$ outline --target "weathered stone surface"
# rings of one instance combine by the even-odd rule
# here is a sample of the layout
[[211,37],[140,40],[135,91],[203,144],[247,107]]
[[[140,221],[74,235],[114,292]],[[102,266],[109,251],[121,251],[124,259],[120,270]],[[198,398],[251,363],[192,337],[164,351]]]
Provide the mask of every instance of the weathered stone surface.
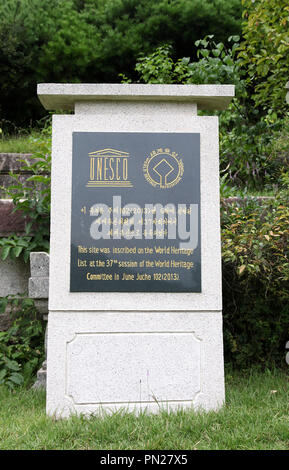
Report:
[[28,281],[30,273],[29,264],[18,258],[14,260],[7,258],[5,261],[1,260],[0,263],[0,297],[5,297],[9,295],[13,295],[22,294],[27,292]]
[[[8,197],[6,195],[5,189],[12,185],[19,183],[24,184],[28,178],[32,175],[32,171],[30,171],[24,167],[30,165],[32,161],[31,154],[5,153],[0,153],[0,197],[4,198]],[[16,180],[9,174],[12,173],[18,178]],[[31,186],[31,182],[27,182],[27,186]]]
[[178,102],[188,102],[197,104],[198,108],[207,110],[216,109],[225,109],[233,98],[235,89],[233,85],[170,85],[148,84],[99,84],[95,83],[85,84],[67,84],[43,83],[38,85],[37,91],[40,101],[46,109],[50,109],[73,110],[75,103],[84,102],[106,101],[107,100],[116,102],[123,101],[140,101],[169,102],[173,101]]
[[49,278],[47,277],[30,277],[29,280],[29,297],[34,298],[48,298]]
[[34,252],[30,254],[30,262],[31,276],[29,279],[28,290],[29,288],[29,297],[36,299],[42,299],[37,302],[37,308],[41,313],[46,314],[48,310],[47,309],[47,304],[49,284],[49,255],[45,252]]
[[[30,174],[17,174],[17,180],[15,180],[12,176],[4,174],[0,174],[0,188],[1,186],[0,193],[0,197],[4,198],[4,199],[8,197],[6,192],[7,188],[11,186],[12,185],[19,184],[19,182],[22,186],[25,185],[25,187],[32,187],[34,186],[33,182],[26,180],[32,175]],[[17,190],[13,189],[12,192],[13,194],[17,193]]]
[[45,360],[37,373],[37,379],[33,386],[32,385],[32,389],[39,389],[46,388],[46,384],[47,366],[47,361]]
[[14,233],[19,234],[24,234],[25,230],[25,220],[23,217],[22,213],[18,211],[14,212],[15,207],[11,199],[0,199],[0,237],[6,237]]
[[[4,173],[9,174],[9,172],[19,172],[23,171],[23,167],[25,166],[29,166],[29,164],[31,164],[33,160],[30,158],[32,154],[8,153],[0,153],[0,173]],[[19,161],[22,160],[24,161]],[[27,171],[26,169],[25,172]]]
[[48,277],[49,275],[49,257],[48,253],[44,252],[32,252],[30,255],[30,261],[31,277]]
[[[34,298],[34,302],[38,313],[42,314],[45,321],[47,321],[48,307],[49,270],[49,255],[45,252],[34,252],[30,254],[31,276],[29,280],[29,297]],[[32,388],[37,389],[46,387],[46,359],[37,373],[37,379]],[[46,326],[45,339],[45,352],[47,355],[47,328]]]
[[[14,212],[15,207],[11,199],[8,199],[5,190],[8,186],[17,184],[18,183],[30,185],[33,185],[26,180],[33,174],[33,172],[23,168],[32,162],[31,155],[32,154],[0,153],[0,197],[4,198],[0,200],[0,236],[5,237],[10,235],[13,233],[20,235],[25,233],[25,220],[29,220],[23,217],[23,213],[19,211]],[[14,173],[17,177],[17,181],[9,174]]]
[[[31,154],[7,153],[0,153],[0,197],[5,198],[7,197],[6,190],[9,186],[14,185],[20,183],[23,185],[24,183],[26,187],[33,187],[35,183],[26,180],[33,175],[33,171],[30,171],[28,167],[36,161]],[[15,177],[16,175],[16,179],[10,175],[11,172]],[[14,189],[13,192],[17,192]]]

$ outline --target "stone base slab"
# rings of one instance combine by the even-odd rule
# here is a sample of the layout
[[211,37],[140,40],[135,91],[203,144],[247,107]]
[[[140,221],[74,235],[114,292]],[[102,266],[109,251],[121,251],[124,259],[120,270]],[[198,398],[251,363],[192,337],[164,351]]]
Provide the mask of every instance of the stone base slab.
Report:
[[47,413],[58,418],[63,418],[73,414],[86,414],[112,412],[117,410],[158,412],[162,409],[173,410],[184,408],[215,410],[221,407],[224,401],[224,378],[222,328],[222,312],[54,312],[49,312],[48,329],[47,400]]

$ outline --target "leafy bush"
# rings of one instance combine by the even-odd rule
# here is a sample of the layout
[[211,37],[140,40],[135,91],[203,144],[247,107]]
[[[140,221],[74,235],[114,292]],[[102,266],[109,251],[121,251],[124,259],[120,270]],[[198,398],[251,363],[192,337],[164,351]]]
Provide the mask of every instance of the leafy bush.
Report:
[[247,115],[247,107],[239,103],[235,100],[233,104],[225,111],[220,114],[220,163],[222,171],[227,171],[231,185],[237,186],[239,189],[260,190],[272,190],[282,187],[282,174],[289,168],[289,142],[284,139],[289,129],[289,112],[283,118],[279,118],[274,114],[262,116],[256,111],[254,119]]
[[246,70],[248,75],[248,85],[252,93],[252,97],[256,105],[262,113],[264,107],[268,111],[270,109],[281,116],[287,110],[285,102],[285,85],[288,80],[289,31],[288,27],[289,21],[289,6],[287,0],[257,0],[253,2],[250,0],[242,0],[244,10],[243,15],[245,19],[242,30],[243,30],[244,41],[241,44],[239,55]]
[[37,317],[37,313],[32,299],[2,298],[0,304],[0,313],[3,313],[9,303],[13,311],[14,321],[11,327],[6,331],[0,332],[0,385],[4,384],[12,389],[19,385],[27,385],[31,380],[44,358],[44,328],[42,323]]
[[242,79],[240,67],[240,61],[236,57],[236,52],[239,45],[239,36],[233,36],[228,38],[228,47],[221,42],[216,43],[213,35],[208,35],[203,39],[195,41],[197,60],[192,61],[190,57],[184,57],[175,61],[172,58],[173,50],[170,45],[164,45],[160,46],[152,53],[146,56],[139,57],[135,68],[139,75],[139,80],[146,83],[160,83],[213,84],[218,83],[235,85],[237,94],[241,96],[245,91],[245,83]]
[[222,211],[222,238],[224,331],[226,358],[239,367],[244,367],[254,363],[269,365],[275,362],[279,365],[283,365],[285,344],[289,337],[289,248],[288,244],[289,234],[289,194],[285,192],[274,198],[265,199],[262,203],[253,199],[233,204],[223,204]]

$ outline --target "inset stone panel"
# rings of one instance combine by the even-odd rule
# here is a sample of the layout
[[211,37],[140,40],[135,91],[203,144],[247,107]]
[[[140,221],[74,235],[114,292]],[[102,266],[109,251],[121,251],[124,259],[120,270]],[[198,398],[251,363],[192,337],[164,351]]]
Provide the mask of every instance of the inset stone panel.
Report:
[[152,333],[103,333],[77,334],[71,342],[67,343],[67,360],[66,395],[72,398],[74,404],[88,404],[129,403],[175,401],[193,401],[200,388],[201,341],[196,338],[193,332],[167,333],[156,332]]

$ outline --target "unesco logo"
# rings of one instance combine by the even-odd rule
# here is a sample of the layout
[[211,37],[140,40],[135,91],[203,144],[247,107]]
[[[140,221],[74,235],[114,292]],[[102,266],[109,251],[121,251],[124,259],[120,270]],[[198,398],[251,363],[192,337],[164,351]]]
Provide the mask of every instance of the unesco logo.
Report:
[[162,189],[167,189],[172,187],[179,183],[182,178],[184,171],[184,167],[182,159],[179,158],[177,153],[172,151],[168,148],[160,148],[151,152],[149,157],[147,157],[144,163],[143,168],[145,178],[149,184],[155,187],[158,187]]
[[130,154],[127,152],[110,148],[100,150],[88,153],[89,159],[89,180],[86,185],[86,187],[98,188],[109,187],[125,188],[132,187],[133,185],[128,176],[128,165]]

